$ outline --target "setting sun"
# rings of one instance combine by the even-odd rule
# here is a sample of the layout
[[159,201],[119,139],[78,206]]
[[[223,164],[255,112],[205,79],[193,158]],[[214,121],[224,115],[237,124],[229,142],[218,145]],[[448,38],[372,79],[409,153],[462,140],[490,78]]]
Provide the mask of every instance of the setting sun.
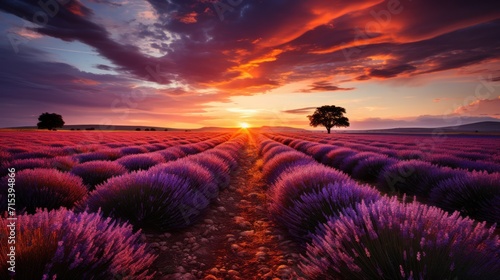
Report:
[[250,127],[248,123],[244,122],[242,122],[241,124],[240,122],[240,127],[244,129],[249,128]]

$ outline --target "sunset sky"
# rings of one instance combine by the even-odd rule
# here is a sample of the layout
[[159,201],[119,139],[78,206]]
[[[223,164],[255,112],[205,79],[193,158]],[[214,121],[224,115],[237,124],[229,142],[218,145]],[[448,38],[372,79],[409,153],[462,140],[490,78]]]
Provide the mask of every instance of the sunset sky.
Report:
[[306,116],[322,105],[333,105],[345,107],[353,129],[421,126],[425,127],[454,125],[487,120],[500,120],[500,0],[445,0],[441,1],[421,0],[313,0],[307,1],[259,0],[199,0],[195,1],[177,0],[124,1],[112,0],[44,0],[40,1],[1,0],[0,5],[0,102],[0,127],[35,125],[41,112],[54,112],[62,115],[67,124],[139,125],[190,128],[209,126],[233,127],[245,122],[252,126],[275,125],[309,128]]

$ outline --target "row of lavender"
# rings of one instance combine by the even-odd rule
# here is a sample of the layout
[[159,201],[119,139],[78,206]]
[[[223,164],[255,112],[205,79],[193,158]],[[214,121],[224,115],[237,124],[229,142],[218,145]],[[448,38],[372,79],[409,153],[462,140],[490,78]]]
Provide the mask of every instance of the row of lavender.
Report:
[[[128,132],[109,133],[103,134],[101,141],[97,144],[93,143],[89,144],[85,141],[81,141],[74,144],[66,140],[60,141],[58,137],[73,139],[78,137],[80,133],[44,134],[23,133],[22,137],[3,132],[5,138],[0,139],[0,175],[5,175],[5,169],[9,167],[19,170],[34,168],[55,168],[61,171],[68,171],[77,164],[92,161],[102,160],[111,161],[124,157],[160,151],[172,147],[163,157],[171,157],[168,152],[174,154],[178,153],[176,146],[184,144],[183,151],[197,148],[189,145],[224,136],[229,137],[229,135],[196,135],[184,133],[170,133],[167,137],[160,135],[146,137]],[[161,157],[153,156],[148,162],[153,162]],[[121,160],[126,163],[127,158]],[[40,138],[35,140],[34,136]]]
[[451,215],[437,208],[414,202],[401,202],[396,198],[382,197],[378,191],[369,186],[357,183],[346,174],[318,163],[312,158],[287,146],[261,136],[258,140],[260,151],[264,161],[263,174],[269,186],[270,208],[271,216],[281,225],[286,228],[294,239],[305,247],[300,266],[307,279],[488,279],[500,273],[500,239],[494,232],[494,228],[489,228],[470,219],[460,217],[456,212]]
[[500,172],[500,148],[498,137],[477,137],[443,136],[439,137],[426,135],[414,135],[410,136],[396,135],[385,136],[377,135],[368,135],[350,134],[348,135],[336,134],[332,140],[325,135],[298,133],[296,134],[285,134],[279,135],[288,138],[289,143],[302,139],[329,145],[359,152],[373,152],[386,155],[389,157],[401,160],[408,160],[415,159],[429,162],[436,165],[471,170],[493,172]]
[[[186,227],[197,221],[211,201],[217,197],[219,190],[228,186],[231,172],[238,167],[238,158],[246,139],[246,135],[235,135],[226,142],[206,151],[177,160],[157,165],[149,170],[137,171],[111,178],[77,201],[71,212],[63,207],[51,211],[43,210],[34,214],[28,213],[17,217],[16,248],[16,279],[86,279],[153,279],[154,273],[149,268],[157,256],[147,251],[141,240],[141,230],[154,231],[169,231]],[[58,171],[54,174],[39,172],[37,176],[45,176],[42,182],[37,183],[40,177],[22,178],[22,172],[30,172],[34,170],[24,170],[15,175],[17,199],[31,194],[18,189],[26,184],[35,189],[51,180],[59,180],[57,184],[39,188],[48,191],[43,197],[48,200],[52,199],[50,194],[60,200],[67,198],[51,190],[61,184],[69,189],[79,186],[80,191],[75,189],[69,192],[79,194],[83,187],[81,179],[71,174]],[[0,278],[9,279],[7,267],[10,257],[3,253],[0,257]],[[8,220],[3,217],[0,221],[0,236],[9,236]],[[0,246],[1,252],[8,252],[7,242],[2,242]],[[3,177],[1,186],[6,186],[8,177]]]
[[[211,149],[231,138],[229,134],[197,143],[175,146],[154,152],[124,156],[114,161],[100,160],[86,161],[82,163],[77,163],[67,172],[52,168],[39,167],[19,170],[17,165],[5,166],[5,171],[13,167],[17,171],[17,190],[24,195],[18,197],[16,204],[19,213],[27,212],[34,213],[36,208],[41,208],[50,210],[62,207],[72,208],[75,203],[83,198],[98,185],[114,177],[126,174],[132,171],[147,170],[152,167]],[[0,199],[0,212],[7,211],[7,199]],[[7,188],[0,190],[0,198],[5,198],[7,194]]]
[[[342,171],[350,175],[355,179],[372,183],[380,190],[386,193],[398,193],[418,197],[419,201],[431,204],[451,212],[459,211],[464,215],[483,221],[500,224],[500,173],[488,173],[484,171],[471,171],[434,165],[428,162],[417,160],[399,160],[378,152],[363,152],[352,149],[303,140],[294,140],[288,137],[268,135],[273,139],[286,144],[299,151],[311,156],[319,162]],[[500,170],[500,163],[491,165]]]

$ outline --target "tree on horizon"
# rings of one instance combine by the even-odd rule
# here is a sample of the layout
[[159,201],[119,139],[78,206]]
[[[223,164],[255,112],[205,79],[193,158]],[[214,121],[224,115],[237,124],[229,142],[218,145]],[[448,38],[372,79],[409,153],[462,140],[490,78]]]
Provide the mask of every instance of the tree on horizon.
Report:
[[320,125],[324,126],[327,130],[329,135],[332,127],[348,127],[350,124],[348,118],[343,115],[347,112],[344,107],[338,107],[334,105],[323,105],[325,106],[318,107],[312,115],[307,116],[310,122],[310,126],[316,127]]
[[62,128],[65,123],[61,115],[54,113],[50,113],[46,112],[41,114],[38,118],[39,122],[37,124],[37,128],[40,129],[45,129],[52,130],[56,128]]

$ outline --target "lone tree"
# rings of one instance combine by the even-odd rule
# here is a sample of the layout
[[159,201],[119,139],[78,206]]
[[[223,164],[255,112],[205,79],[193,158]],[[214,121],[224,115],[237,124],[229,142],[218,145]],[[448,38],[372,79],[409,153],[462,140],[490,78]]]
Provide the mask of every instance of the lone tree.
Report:
[[343,117],[346,112],[344,108],[331,105],[327,105],[320,107],[316,108],[315,112],[311,115],[307,116],[310,122],[310,126],[316,127],[319,125],[325,126],[329,135],[332,127],[347,127],[350,125],[347,117]]
[[51,113],[45,112],[47,113],[42,113],[38,118],[39,122],[37,124],[38,129],[46,129],[51,130],[57,128],[62,128],[65,123],[62,118],[62,116],[55,113]]

